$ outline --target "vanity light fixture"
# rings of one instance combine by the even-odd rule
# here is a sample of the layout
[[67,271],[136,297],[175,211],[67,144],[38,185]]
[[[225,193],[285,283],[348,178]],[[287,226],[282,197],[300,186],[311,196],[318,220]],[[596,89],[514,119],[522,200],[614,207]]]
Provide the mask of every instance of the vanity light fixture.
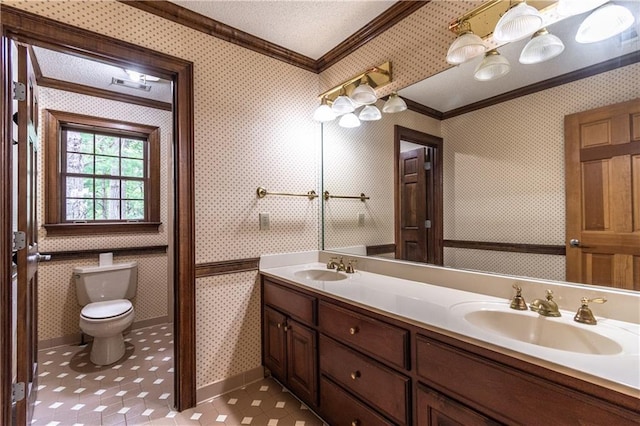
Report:
[[535,32],[530,41],[526,44],[521,53],[518,61],[523,64],[534,64],[543,62],[551,59],[559,55],[563,52],[565,47],[562,41],[556,36],[549,33],[545,27]]
[[495,48],[486,53],[484,59],[479,63],[474,72],[474,78],[479,81],[491,81],[506,75],[510,70],[510,65],[507,59],[499,53]]
[[575,37],[575,40],[580,43],[592,43],[604,40],[619,34],[629,28],[635,21],[633,14],[626,8],[620,5],[609,3],[600,7],[591,13],[581,24]]
[[572,16],[576,15],[581,14],[594,9],[600,6],[609,1],[610,0],[559,0],[557,6],[557,13],[562,16]]
[[[315,110],[313,118],[317,121],[326,122],[341,116],[338,124],[343,127],[356,127],[360,125],[360,121],[374,121],[382,118],[381,112],[374,104],[379,100],[375,90],[390,83],[392,79],[391,62],[386,62],[378,66],[370,69],[323,93],[319,96],[322,104]],[[399,112],[407,109],[406,103],[394,93],[383,107],[382,112]],[[357,115],[355,111],[363,105],[364,107]],[[331,111],[333,117],[328,113],[327,108]]]
[[500,42],[511,42],[519,40],[533,33],[542,27],[543,23],[543,18],[539,11],[534,7],[528,5],[526,1],[522,1],[508,10],[500,19],[496,25],[493,34],[494,40]]
[[477,56],[486,52],[487,48],[483,40],[477,35],[472,32],[470,25],[468,21],[464,21],[460,26],[456,27],[458,36],[449,48],[446,59],[448,63],[455,65],[463,63]]

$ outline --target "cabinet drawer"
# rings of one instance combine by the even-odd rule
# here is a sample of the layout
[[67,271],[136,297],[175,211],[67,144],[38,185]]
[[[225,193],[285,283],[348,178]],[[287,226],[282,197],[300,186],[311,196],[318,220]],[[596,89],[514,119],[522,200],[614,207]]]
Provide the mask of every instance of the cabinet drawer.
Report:
[[428,382],[437,384],[439,388],[463,403],[472,407],[501,422],[512,424],[527,424],[540,417],[540,412],[555,425],[573,424],[607,424],[616,425],[637,424],[637,414],[626,411],[598,399],[557,384],[547,382],[541,378],[432,339],[417,335],[416,342],[416,373]]
[[320,336],[320,368],[321,372],[384,413],[399,424],[407,424],[408,407],[410,395],[410,379],[377,362],[366,357],[325,336]]
[[365,426],[394,425],[377,413],[353,397],[348,393],[325,377],[321,377],[320,384],[320,403],[322,415],[330,425],[341,426]]
[[263,293],[264,303],[279,309],[292,317],[308,324],[314,325],[316,316],[316,300],[315,298],[284,287],[265,279],[263,285]]
[[385,323],[363,315],[357,314],[321,301],[319,305],[319,327],[325,333],[352,346],[356,347],[369,354],[401,368],[408,369],[408,351],[409,335],[408,331]]

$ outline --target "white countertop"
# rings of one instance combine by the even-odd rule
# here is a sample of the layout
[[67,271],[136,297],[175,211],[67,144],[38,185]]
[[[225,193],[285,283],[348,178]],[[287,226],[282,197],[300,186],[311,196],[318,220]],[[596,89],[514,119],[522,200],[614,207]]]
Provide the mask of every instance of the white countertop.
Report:
[[567,324],[590,333],[596,333],[616,341],[621,347],[621,351],[613,355],[596,355],[556,349],[513,339],[482,328],[465,320],[463,315],[474,309],[503,311],[514,314],[538,317],[537,313],[530,311],[513,311],[508,308],[508,299],[389,276],[360,270],[353,274],[345,274],[346,278],[338,281],[319,281],[302,278],[296,272],[307,269],[326,270],[326,263],[308,262],[309,257],[299,256],[297,264],[282,266],[275,262],[261,260],[261,273],[312,290],[385,313],[478,345],[502,352],[515,357],[640,398],[640,324],[599,317],[597,326],[580,324],[573,321],[574,312],[561,310],[562,316],[558,318],[540,317],[540,321],[549,321]]

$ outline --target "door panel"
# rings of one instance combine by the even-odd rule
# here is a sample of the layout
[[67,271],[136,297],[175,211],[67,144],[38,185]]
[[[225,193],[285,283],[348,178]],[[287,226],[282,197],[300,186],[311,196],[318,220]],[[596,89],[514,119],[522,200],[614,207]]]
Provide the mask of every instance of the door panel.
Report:
[[427,231],[424,224],[427,217],[426,173],[424,167],[426,159],[426,148],[417,149],[400,153],[400,194],[401,216],[399,254],[399,259],[423,262],[428,262],[427,241]]
[[264,357],[263,364],[271,371],[272,375],[282,381],[286,380],[286,341],[283,327],[286,326],[286,317],[280,313],[265,306],[263,315],[264,329],[263,339],[264,353]]
[[317,370],[316,331],[312,330],[293,320],[289,319],[286,331],[287,335],[288,365],[288,382],[291,389],[301,396],[307,401],[317,404]]
[[17,122],[18,159],[17,164],[17,220],[18,230],[25,233],[25,248],[16,251],[17,275],[17,351],[19,355],[17,361],[17,381],[25,385],[25,397],[16,403],[15,419],[18,424],[30,424],[36,395],[37,377],[37,321],[36,304],[38,257],[36,208],[37,210],[37,150],[39,141],[36,128],[37,106],[37,87],[34,73],[27,46],[17,45],[18,72],[17,81],[26,88],[25,99],[18,101]]
[[566,204],[567,280],[630,289],[640,290],[639,270],[640,260],[640,98],[631,101],[571,115],[565,117]]

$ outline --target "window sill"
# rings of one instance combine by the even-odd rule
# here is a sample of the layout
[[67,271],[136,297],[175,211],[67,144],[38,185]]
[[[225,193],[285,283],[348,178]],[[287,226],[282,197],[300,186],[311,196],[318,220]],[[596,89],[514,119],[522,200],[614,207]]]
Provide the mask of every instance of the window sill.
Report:
[[90,235],[103,234],[111,234],[116,233],[120,234],[151,233],[158,233],[161,222],[113,222],[111,223],[72,223],[50,224],[43,224],[48,236]]

